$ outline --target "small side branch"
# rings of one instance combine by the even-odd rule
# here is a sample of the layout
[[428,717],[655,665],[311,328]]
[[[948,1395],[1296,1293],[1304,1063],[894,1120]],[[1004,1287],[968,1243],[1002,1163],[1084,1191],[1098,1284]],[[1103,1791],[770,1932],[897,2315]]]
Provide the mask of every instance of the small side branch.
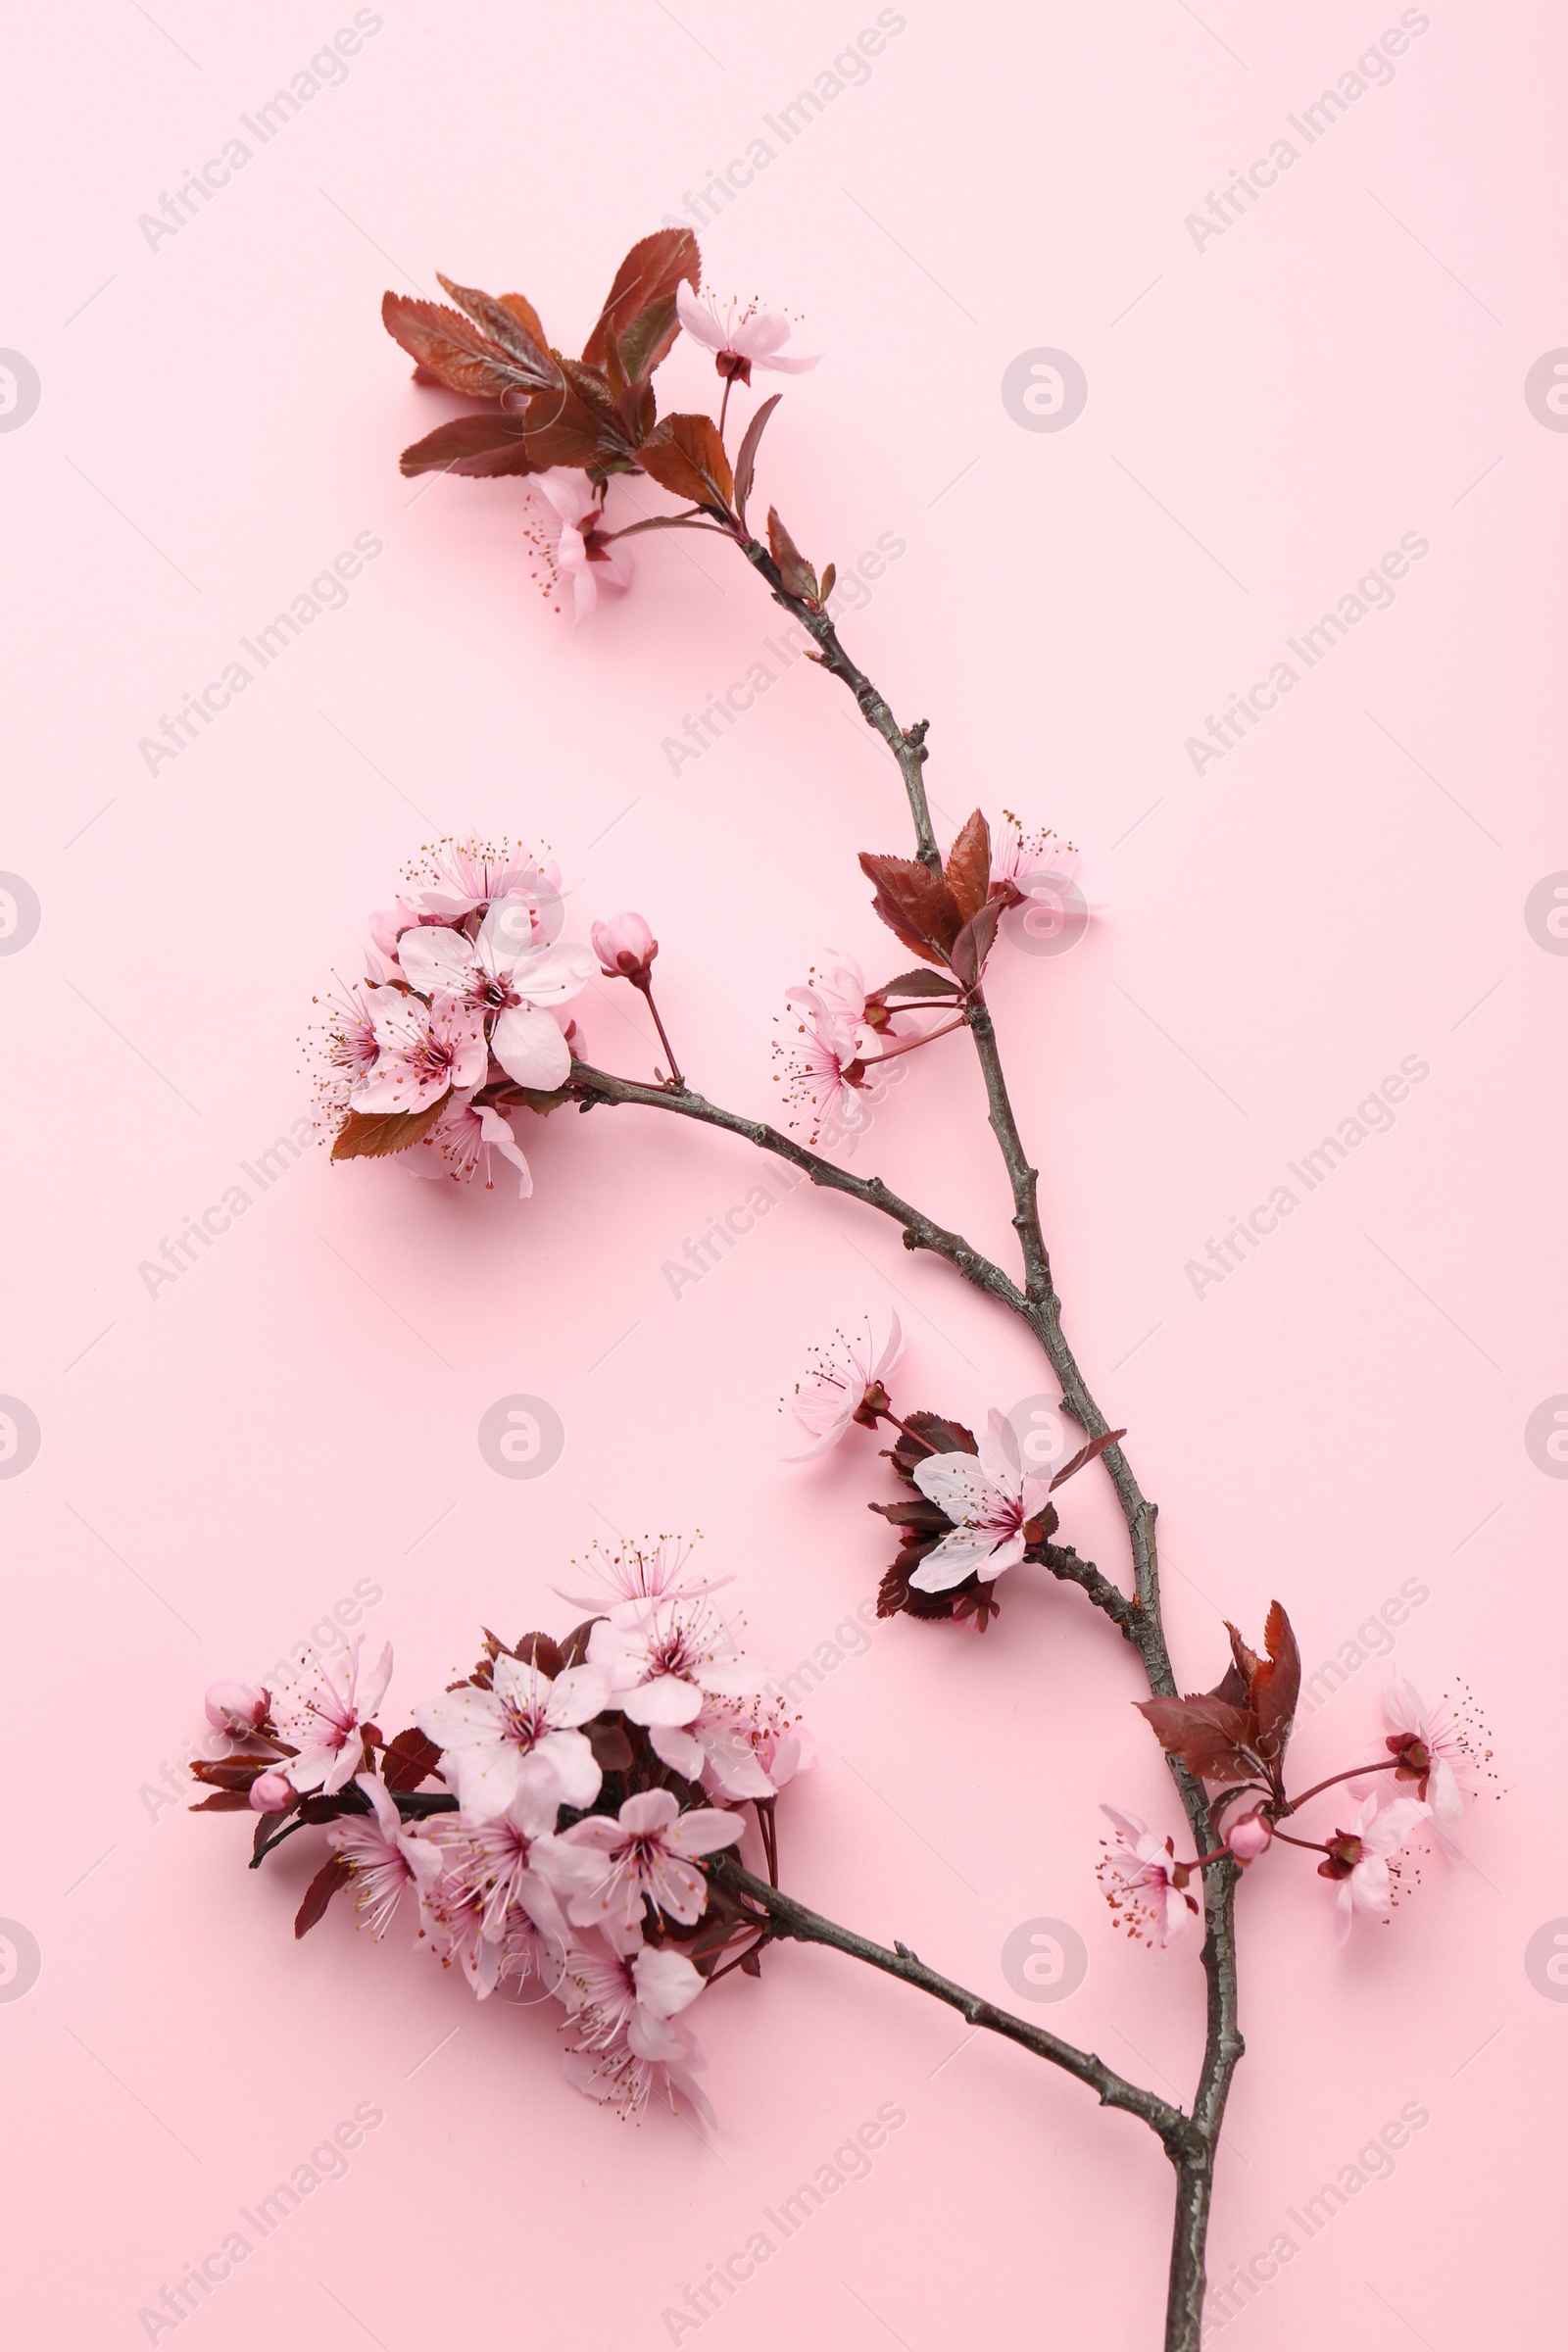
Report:
[[894,1977],[956,2009],[971,2026],[1000,2034],[1069,2074],[1095,2091],[1102,2104],[1132,2114],[1147,2124],[1173,2156],[1185,2142],[1189,2122],[1181,2111],[1153,2093],[1125,2081],[1099,2058],[1015,2016],[938,1974],[900,1943],[889,1949],[829,1920],[753,1876],[725,1855],[709,1861],[710,1874],[756,1904],[772,1921],[772,1938],[818,1944],[839,1951]]
[[941,870],[941,858],[933,832],[923,778],[928,722],[923,720],[906,729],[901,726],[883,696],[847,654],[826,612],[791,594],[784,586],[779,570],[767,549],[752,537],[738,540],[742,553],[766,582],[774,598],[811,636],[819,649],[819,664],[852,692],[867,724],[886,741],[901,770],[915,830],[918,859],[936,873]]

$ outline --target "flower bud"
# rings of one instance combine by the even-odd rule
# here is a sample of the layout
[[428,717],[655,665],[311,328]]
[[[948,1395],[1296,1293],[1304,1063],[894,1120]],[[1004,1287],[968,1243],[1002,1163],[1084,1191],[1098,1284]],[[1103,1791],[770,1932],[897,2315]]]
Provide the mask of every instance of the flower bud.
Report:
[[1232,1823],[1226,1833],[1225,1841],[1234,1858],[1245,1864],[1255,1859],[1268,1849],[1273,1838],[1272,1826],[1260,1811],[1254,1811]]
[[270,1701],[267,1691],[236,1680],[222,1680],[212,1685],[206,1693],[205,1712],[214,1729],[236,1739],[247,1738],[259,1731],[268,1718]]
[[627,910],[607,921],[596,921],[591,928],[592,943],[606,976],[626,978],[638,985],[646,984],[651,964],[658,952],[658,943],[645,919],[639,914]]
[[252,1808],[262,1813],[279,1813],[287,1810],[294,1800],[295,1792],[291,1785],[280,1772],[270,1771],[261,1775],[251,1786],[249,1800]]

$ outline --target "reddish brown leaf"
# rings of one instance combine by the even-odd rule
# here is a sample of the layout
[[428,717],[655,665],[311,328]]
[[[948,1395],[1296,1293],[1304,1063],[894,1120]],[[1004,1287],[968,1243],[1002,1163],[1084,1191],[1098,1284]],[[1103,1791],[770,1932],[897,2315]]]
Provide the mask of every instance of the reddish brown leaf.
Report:
[[337,1854],[332,1854],[310,1883],[295,1919],[294,1928],[296,1939],[302,1938],[323,1916],[333,1895],[349,1883],[349,1873]]
[[495,298],[477,289],[464,287],[437,271],[438,281],[462,311],[470,318],[489,341],[499,347],[514,364],[519,374],[541,387],[559,382],[560,370],[550,352],[536,314],[521,296]]
[[418,1111],[406,1113],[367,1114],[350,1110],[335,1140],[330,1156],[334,1162],[361,1156],[378,1157],[397,1152],[414,1145],[436,1123],[449,1098],[444,1095],[438,1102]]
[[821,573],[818,595],[820,604],[825,608],[832,596],[837,577],[836,564],[830,561]]
[[630,443],[624,425],[606,385],[600,385],[605,398],[588,401],[577,387],[564,381],[560,386],[533,394],[523,412],[527,452],[536,470],[558,466],[606,471],[630,469]]
[[624,1727],[616,1716],[601,1716],[588,1722],[583,1728],[597,1762],[603,1772],[626,1772],[633,1763],[633,1750]]
[[1249,1713],[1209,1694],[1182,1698],[1157,1697],[1136,1703],[1149,1721],[1165,1751],[1178,1755],[1190,1771],[1200,1778],[1224,1783],[1247,1780],[1259,1770],[1259,1761],[1251,1749],[1252,1722]]
[[251,1810],[248,1796],[233,1790],[222,1790],[187,1808],[193,1811],[247,1811]]
[[[892,1449],[895,1462],[902,1468],[906,1457],[911,1463],[927,1457],[928,1453],[961,1451],[977,1455],[979,1446],[973,1433],[962,1425],[930,1411],[914,1410],[906,1416],[898,1445]],[[911,1437],[922,1442],[916,1446],[908,1442]]]
[[1053,1492],[1058,1487],[1099,1456],[1127,1434],[1124,1428],[1105,1433],[1090,1441],[1075,1453],[1051,1480],[1049,1491]]
[[563,1639],[559,1646],[566,1667],[583,1664],[586,1660],[589,1641],[594,1625],[603,1621],[602,1614],[597,1614],[583,1621]]
[[[622,346],[642,313],[666,302],[673,319],[676,288],[683,279],[696,290],[700,281],[701,257],[695,236],[686,228],[662,229],[638,241],[623,259],[581,357],[591,366],[604,366],[612,345]],[[678,330],[672,326],[659,358],[662,357]],[[628,375],[646,371],[658,359],[646,359],[644,370],[627,368]]]
[[618,355],[621,370],[629,387],[645,383],[669,351],[680,330],[676,301],[673,292],[651,303],[632,318],[619,340]]
[[769,507],[767,520],[769,548],[786,593],[814,608],[819,607],[820,601],[815,571],[801,553],[775,508]]
[[415,1789],[434,1771],[439,1761],[441,1750],[416,1727],[410,1727],[396,1736],[386,1748],[381,1759],[382,1777],[389,1791],[409,1791]]
[[961,918],[967,923],[986,903],[990,888],[991,842],[988,824],[983,812],[977,808],[966,821],[952,846],[945,865],[944,878],[959,907]]
[[675,497],[729,514],[735,485],[729,463],[714,421],[705,415],[676,414],[662,418],[636,454],[643,469]]
[[946,964],[962,926],[957,905],[944,881],[915,860],[862,853],[858,858],[862,870],[874,885],[874,909],[904,945],[930,963]]
[[967,990],[976,986],[994,943],[1004,906],[1001,901],[995,901],[981,906],[961,928],[954,944],[950,958],[951,968]]
[[450,420],[403,452],[399,464],[406,477],[436,470],[475,478],[528,473],[536,469],[524,444],[526,425],[522,417],[488,411]]
[[1277,1765],[1289,1740],[1299,1691],[1300,1662],[1298,1645],[1286,1612],[1276,1599],[1271,1605],[1265,1625],[1265,1642],[1269,1655],[1267,1663],[1260,1667],[1253,1683],[1253,1703],[1257,1719],[1259,1750],[1271,1764]]
[[954,980],[945,973],[919,968],[901,975],[875,990],[867,1002],[901,1000],[951,999],[959,993]]
[[734,471],[736,509],[744,524],[746,506],[753,484],[756,462],[763,432],[783,394],[774,394],[761,403],[752,417],[739,447]]
[[276,1759],[260,1759],[248,1758],[231,1761],[220,1761],[198,1758],[191,1761],[189,1768],[193,1778],[205,1785],[226,1791],[247,1792],[253,1784],[263,1773],[275,1769]]
[[387,330],[423,368],[456,391],[498,398],[508,390],[536,390],[539,378],[526,371],[457,310],[388,292],[383,298],[382,317]]

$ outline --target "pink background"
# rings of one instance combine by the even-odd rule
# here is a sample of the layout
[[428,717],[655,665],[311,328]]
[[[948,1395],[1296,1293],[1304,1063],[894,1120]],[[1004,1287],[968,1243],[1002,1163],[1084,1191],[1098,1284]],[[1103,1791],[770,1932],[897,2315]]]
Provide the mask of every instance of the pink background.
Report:
[[[1333,1958],[1327,1895],[1302,1858],[1243,1890],[1244,2024],[1211,2272],[1247,2260],[1408,2102],[1431,2119],[1233,2325],[1254,2345],[1555,2340],[1560,2186],[1544,2157],[1568,2018],[1526,1975],[1526,1946],[1568,1909],[1556,1804],[1565,1489],[1524,1443],[1527,1418],[1563,1390],[1560,1007],[1568,967],[1532,938],[1524,905],[1567,861],[1561,810],[1561,481],[1568,447],[1527,408],[1523,384],[1566,339],[1556,11],[1447,6],[1367,93],[1225,234],[1197,249],[1187,216],[1400,18],[1381,7],[910,5],[862,84],[785,147],[762,127],[877,15],[807,0],[787,12],[687,0],[554,12],[386,1],[381,28],[180,233],[150,249],[137,218],[202,165],[353,13],[102,7],[16,24],[1,153],[14,234],[1,342],[42,382],[38,413],[1,445],[11,675],[3,863],[43,908],[24,950],[0,963],[13,1076],[2,1388],[31,1408],[42,1447],[4,1483],[8,1802],[3,1913],[37,1939],[42,1971],[1,2006],[8,2343],[94,2349],[146,2341],[137,2313],[366,2101],[385,2123],[187,2323],[193,2337],[402,2351],[466,2340],[669,2341],[661,2313],[884,2103],[907,2115],[856,2181],[700,2331],[739,2347],[1156,2342],[1168,2176],[1154,2142],[949,2013],[824,1953],[775,1956],[705,2002],[710,2144],[665,2115],[621,2130],[561,2080],[550,2030],[355,1935],[345,1909],[296,1951],[289,1922],[306,1864],[246,1876],[246,1825],[161,1803],[216,1673],[258,1673],[365,1578],[404,1707],[472,1656],[480,1620],[516,1630],[563,1615],[550,1589],[596,1535],[700,1525],[714,1568],[733,1569],[749,1645],[787,1673],[851,1615],[889,1554],[864,1503],[890,1492],[869,1439],[822,1468],[782,1466],[775,1400],[836,1323],[897,1304],[912,1336],[902,1395],[973,1418],[1050,1386],[1021,1333],[832,1199],[797,1194],[678,1301],[662,1271],[760,1172],[752,1156],[631,1111],[533,1127],[537,1192],[462,1195],[310,1154],[151,1298],[137,1269],[307,1108],[294,1042],[332,967],[352,969],[365,914],[427,839],[479,829],[548,843],[580,880],[571,924],[635,904],[657,926],[664,1005],[693,1077],[720,1102],[762,1108],[783,988],[836,945],[892,969],[854,861],[859,848],[905,848],[893,769],[845,697],[799,665],[677,777],[661,744],[742,675],[775,616],[756,582],[712,541],[640,543],[635,592],[575,636],[530,580],[522,486],[400,480],[397,453],[462,403],[419,390],[376,322],[385,284],[522,286],[569,347],[621,252],[761,134],[779,151],[703,238],[722,292],[761,291],[824,352],[773,421],[763,486],[841,567],[892,532],[907,549],[845,631],[902,714],[933,719],[931,785],[945,832],[978,800],[1076,838],[1095,924],[1056,961],[1004,951],[992,987],[1072,1330],[1161,1511],[1168,1622],[1184,1679],[1220,1669],[1221,1613],[1252,1630],[1277,1592],[1313,1666],[1409,1578],[1431,1594],[1397,1635],[1396,1663],[1431,1692],[1473,1686],[1495,1734],[1503,1805],[1474,1816],[1471,1859]],[[789,1794],[787,1879],[820,1906],[1006,2000],[1002,1947],[1040,1916],[1076,1926],[1090,1972],[1072,1998],[1029,2013],[1185,2098],[1201,2031],[1198,1968],[1115,1942],[1092,1875],[1100,1799],[1177,1825],[1132,1663],[1073,1595],[1006,1592],[984,1642],[898,1622],[828,1678],[811,1705],[822,1768]],[[962,1041],[936,1048],[879,1113],[858,1164],[1003,1250],[1010,1236]],[[1431,543],[1388,610],[1369,615],[1241,747],[1198,775],[1183,745],[1407,532]],[[1371,1138],[1223,1285],[1183,1271],[1407,1055],[1431,1065],[1389,1132]],[[369,532],[383,544],[353,589],[156,774],[137,752],[335,554]],[[566,1429],[560,1465],[534,1483],[497,1477],[476,1445],[480,1415],[515,1392],[551,1400]],[[1058,433],[1021,430],[999,395],[1020,352],[1065,348],[1087,370],[1084,414]],[[1302,1725],[1298,1766],[1333,1771],[1374,1727],[1371,1662]],[[649,1066],[629,992],[585,1001],[595,1054]],[[1069,1532],[1124,1573],[1102,1481],[1070,1490]],[[683,351],[661,393],[707,400],[711,376]]]

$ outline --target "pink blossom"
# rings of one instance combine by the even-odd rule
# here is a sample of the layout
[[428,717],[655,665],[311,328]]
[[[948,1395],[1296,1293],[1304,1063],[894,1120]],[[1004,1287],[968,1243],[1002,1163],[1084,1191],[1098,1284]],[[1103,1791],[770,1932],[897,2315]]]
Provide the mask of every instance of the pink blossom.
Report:
[[1002,895],[1008,886],[1016,890],[1029,876],[1047,874],[1065,882],[1073,880],[1080,854],[1072,844],[1062,841],[1048,827],[1025,835],[1017,817],[1009,809],[992,832],[991,896]]
[[564,881],[554,858],[539,857],[504,841],[498,844],[446,840],[426,853],[427,863],[414,876],[392,914],[372,918],[372,937],[395,956],[401,931],[419,921],[460,923],[468,915],[507,901],[516,901],[531,918],[521,944],[542,937],[560,911]]
[[885,1382],[902,1357],[905,1342],[897,1312],[890,1312],[888,1338],[878,1349],[868,1320],[864,1341],[850,1341],[839,1335],[839,1351],[810,1367],[797,1386],[789,1408],[813,1441],[804,1451],[785,1458],[795,1461],[811,1460],[834,1448],[854,1423],[875,1428],[877,1411],[889,1404]]
[[730,1575],[711,1578],[694,1575],[689,1568],[694,1546],[680,1537],[664,1536],[605,1548],[593,1542],[582,1565],[595,1589],[577,1594],[556,1588],[566,1601],[597,1614],[606,1611],[616,1625],[639,1622],[641,1603],[656,1599],[702,1596],[734,1581]]
[[1016,1434],[1004,1413],[992,1408],[987,1435],[981,1439],[978,1457],[959,1451],[931,1455],[916,1464],[911,1475],[920,1492],[957,1524],[924,1558],[908,1580],[913,1589],[931,1592],[945,1592],[974,1573],[989,1582],[1023,1558],[1028,1539],[1025,1530],[1047,1506],[1050,1481],[1023,1472]]
[[403,1825],[393,1799],[380,1780],[368,1773],[356,1776],[356,1784],[370,1801],[370,1817],[344,1817],[329,1828],[327,1840],[350,1871],[355,1881],[356,1904],[375,1940],[383,1936],[407,1886],[429,1886],[440,1872],[440,1855],[432,1843]]
[[413,1710],[416,1724],[451,1757],[463,1809],[481,1822],[505,1813],[524,1789],[575,1806],[590,1805],[599,1793],[602,1776],[590,1744],[578,1727],[604,1709],[609,1691],[608,1677],[595,1665],[570,1668],[555,1679],[502,1651],[494,1660],[491,1690],[465,1684]]
[[470,1094],[454,1095],[435,1123],[402,1157],[412,1174],[429,1178],[451,1177],[456,1181],[470,1181],[482,1163],[485,1173],[485,1189],[493,1189],[492,1155],[498,1152],[519,1172],[518,1198],[530,1197],[533,1189],[531,1173],[509,1118],[494,1105],[474,1102]]
[[700,1716],[706,1695],[744,1696],[758,1690],[758,1671],[739,1657],[720,1614],[700,1596],[672,1595],[662,1599],[626,1604],[596,1622],[589,1637],[588,1659],[604,1672],[614,1704],[633,1722],[650,1729],[656,1750],[669,1763],[690,1751],[678,1747],[666,1756],[660,1738],[666,1729],[684,1727]]
[[1398,1758],[1395,1780],[1416,1783],[1415,1794],[1430,1805],[1437,1835],[1451,1847],[1453,1827],[1461,1819],[1465,1797],[1476,1792],[1474,1752],[1446,1699],[1430,1710],[1409,1682],[1396,1675],[1384,1687],[1383,1708],[1388,1728],[1387,1751]]
[[606,920],[594,922],[591,928],[591,941],[605,976],[625,978],[639,984],[646,982],[651,964],[658,953],[658,943],[645,919],[636,912],[626,911]]
[[1233,1856],[1244,1865],[1256,1859],[1270,1847],[1273,1838],[1272,1826],[1260,1810],[1254,1809],[1229,1825],[1225,1833],[1225,1843]]
[[825,1129],[832,1128],[835,1137],[856,1136],[865,1123],[865,1112],[858,1095],[863,1080],[864,1044],[860,1025],[831,1008],[829,1002],[816,988],[803,987],[787,991],[787,1004],[803,1017],[793,1026],[789,1048],[774,1047],[785,1058],[786,1097],[792,1122],[808,1126],[808,1141],[814,1144]]
[[353,1094],[353,1107],[367,1113],[414,1112],[430,1106],[451,1090],[474,1089],[484,1082],[488,1064],[482,1018],[474,1008],[445,997],[429,1006],[419,998],[387,986],[369,992],[378,1058]]
[[1327,1842],[1328,1852],[1318,1874],[1335,1882],[1337,1924],[1335,1947],[1344,1946],[1357,1911],[1387,1924],[1395,1904],[1399,1867],[1396,1857],[1422,1822],[1432,1817],[1432,1806],[1413,1798],[1396,1797],[1380,1808],[1376,1793],[1367,1796],[1352,1817],[1348,1831],[1337,1831]]
[[661,1759],[694,1783],[702,1781],[725,1803],[771,1799],[802,1768],[808,1757],[799,1725],[787,1715],[781,1702],[763,1697],[752,1700],[706,1696],[701,1713],[685,1726],[658,1728],[649,1735]]
[[672,1948],[645,1946],[630,1957],[615,1952],[599,1935],[590,1935],[572,1950],[563,1993],[570,2012],[572,2036],[564,2063],[567,2080],[587,2096],[617,2106],[623,2114],[640,2115],[655,2087],[683,2096],[710,2121],[712,2113],[689,2075],[704,2062],[689,2030],[672,2022],[703,1990],[704,1980],[691,1962]]
[[540,1776],[522,1780],[508,1806],[496,1816],[474,1817],[464,1811],[434,1818],[430,1833],[442,1854],[442,1897],[453,1907],[472,1907],[478,1915],[482,1935],[493,1940],[500,1938],[513,1909],[542,1898],[548,1923],[564,1931],[552,1892],[529,1863],[533,1839],[554,1832],[560,1803],[558,1788]]
[[644,2060],[672,2055],[679,2047],[668,2022],[698,1999],[706,1982],[692,1962],[673,1948],[644,1945],[624,1955],[592,1931],[570,1954],[564,1989],[579,2047],[606,2047],[623,2037]]
[[302,1687],[292,1697],[289,1713],[289,1734],[300,1749],[283,1769],[294,1789],[333,1794],[345,1786],[362,1764],[364,1724],[372,1720],[388,1687],[393,1667],[393,1650],[389,1643],[361,1682],[360,1657],[363,1637],[356,1637],[343,1661],[341,1689],[321,1665],[315,1670],[319,1688]]
[[800,373],[817,366],[819,356],[784,356],[781,346],[791,338],[791,323],[781,315],[759,310],[754,303],[741,310],[732,302],[722,313],[711,295],[698,297],[684,281],[677,287],[676,300],[680,323],[697,342],[716,355],[715,363],[719,375],[749,386],[752,367],[787,373]]
[[631,567],[628,552],[598,528],[603,513],[602,501],[586,473],[569,467],[552,467],[531,477],[553,510],[554,521],[546,527],[551,561],[558,577],[571,582],[575,621],[579,626],[595,610],[600,585],[623,588],[630,583]]
[[1114,1917],[1132,1938],[1164,1949],[1187,1936],[1200,1913],[1199,1902],[1187,1886],[1188,1867],[1177,1864],[1172,1839],[1161,1839],[1138,1817],[1103,1804],[1101,1808],[1117,1832],[1117,1845],[1107,1848],[1098,1870]]
[[[451,928],[426,926],[404,934],[400,944],[404,972],[414,988],[433,998],[437,1009],[449,1003],[478,1023],[491,1019],[490,1048],[503,1069],[519,1085],[549,1092],[568,1076],[571,1054],[551,1010],[576,996],[592,974],[587,951],[562,944],[516,945],[516,907],[505,901],[491,906],[473,939]],[[484,1080],[485,1064],[454,1080],[458,1086],[475,1086]]]
[[212,1727],[235,1739],[246,1739],[259,1731],[268,1718],[270,1700],[267,1691],[240,1681],[222,1680],[213,1684],[206,1693],[205,1712]]
[[580,1927],[598,1927],[618,1951],[633,1952],[640,1941],[645,1901],[684,1925],[696,1924],[706,1902],[706,1879],[694,1859],[739,1841],[744,1830],[736,1814],[706,1807],[681,1813],[676,1797],[666,1789],[654,1789],[627,1797],[616,1820],[593,1814],[557,1837],[542,1838],[533,1846],[535,1865],[565,1899],[569,1918]]
[[261,1813],[280,1813],[288,1809],[295,1800],[295,1789],[280,1771],[270,1771],[260,1775],[252,1784],[249,1793],[251,1807]]

